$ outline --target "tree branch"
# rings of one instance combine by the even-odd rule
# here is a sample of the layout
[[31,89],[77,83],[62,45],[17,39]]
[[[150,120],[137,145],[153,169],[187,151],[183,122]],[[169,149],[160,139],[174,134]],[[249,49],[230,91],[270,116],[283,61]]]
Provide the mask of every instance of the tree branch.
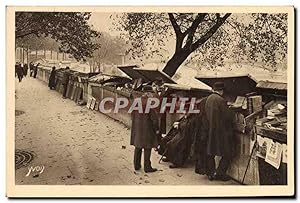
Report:
[[193,41],[194,35],[199,25],[199,24],[203,22],[205,17],[208,14],[206,13],[198,13],[198,14],[190,27],[185,31],[184,35],[188,34],[188,36],[187,40],[186,45],[189,46],[191,45]]
[[182,44],[183,44],[184,37],[183,33],[182,33],[180,28],[176,21],[176,20],[173,14],[172,13],[168,13],[169,17],[170,20],[175,32],[176,36],[176,43],[175,52],[179,52],[182,48]]
[[217,15],[217,21],[215,25],[214,25],[202,36],[194,43],[191,46],[190,52],[191,52],[195,51],[198,47],[207,41],[218,29],[227,19],[231,14],[232,13],[227,13],[222,17],[218,17]]
[[37,34],[38,31],[37,30],[33,30],[33,31],[22,33],[16,33],[15,38],[17,39],[18,38],[22,38],[29,35],[33,34]]
[[228,20],[227,22],[229,26],[230,25],[236,32],[239,36],[242,36],[241,30],[236,27],[238,26],[233,26],[232,23],[231,24]]
[[173,14],[172,13],[168,13],[169,19],[170,20],[176,34],[177,35],[181,35],[182,33],[180,28],[176,21],[176,20]]

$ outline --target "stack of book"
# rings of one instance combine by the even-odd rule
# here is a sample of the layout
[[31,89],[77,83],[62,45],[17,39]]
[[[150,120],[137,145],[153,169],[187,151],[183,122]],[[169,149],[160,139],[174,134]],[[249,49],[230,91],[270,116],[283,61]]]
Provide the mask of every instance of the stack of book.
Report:
[[248,113],[250,114],[258,111],[262,110],[262,96],[260,95],[255,95],[257,96],[252,96],[248,97],[247,104]]

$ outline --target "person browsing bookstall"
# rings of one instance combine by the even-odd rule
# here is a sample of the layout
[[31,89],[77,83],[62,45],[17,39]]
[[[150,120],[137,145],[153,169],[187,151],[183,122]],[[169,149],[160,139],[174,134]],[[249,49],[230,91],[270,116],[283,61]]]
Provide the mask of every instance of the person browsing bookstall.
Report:
[[[207,175],[210,180],[216,180],[227,181],[231,178],[225,174],[230,164],[230,161],[233,154],[233,113],[227,105],[227,103],[223,97],[225,89],[225,86],[223,82],[216,82],[213,86],[213,92],[207,99],[205,106],[205,110],[209,126],[207,144],[207,164],[208,168]],[[217,156],[222,157],[217,168],[216,169],[215,158]]]

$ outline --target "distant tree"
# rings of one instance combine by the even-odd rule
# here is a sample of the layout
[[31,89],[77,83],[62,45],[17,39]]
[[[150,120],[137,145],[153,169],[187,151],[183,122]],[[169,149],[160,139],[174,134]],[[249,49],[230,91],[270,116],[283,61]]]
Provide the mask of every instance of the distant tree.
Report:
[[167,61],[163,71],[172,77],[181,65],[192,57],[215,66],[224,63],[224,58],[232,58],[240,61],[245,59],[255,61],[259,60],[269,64],[274,68],[278,61],[286,57],[287,51],[287,14],[282,13],[274,14],[269,14],[261,13],[257,14],[205,13],[124,13],[115,17],[115,24],[118,30],[126,32],[125,36],[132,45],[131,53],[137,57],[144,55],[145,53],[150,54],[158,52],[166,45],[171,38],[175,40],[174,53]]
[[59,42],[59,50],[62,52],[68,53],[74,56],[75,59],[80,60],[91,56],[94,50],[98,49],[98,45],[92,42],[92,39],[99,36],[98,32],[92,29],[88,23],[91,13],[69,12],[15,12],[15,36],[17,40],[25,37],[31,35],[35,35],[38,37],[50,37],[55,40]]
[[23,47],[28,48],[32,50],[40,50],[44,49],[49,50],[53,50],[58,51],[60,45],[59,42],[58,42],[51,38],[42,36],[38,37],[36,35],[32,34],[21,38],[17,38],[16,41],[16,47]]
[[107,33],[102,33],[100,38],[96,38],[94,42],[98,44],[99,48],[95,50],[91,58],[88,59],[89,63],[98,68],[100,68],[100,65],[105,63],[108,64],[114,64],[118,63],[121,56],[121,55],[125,55],[127,45],[125,44],[124,40],[120,39],[119,37],[115,37],[110,35]]

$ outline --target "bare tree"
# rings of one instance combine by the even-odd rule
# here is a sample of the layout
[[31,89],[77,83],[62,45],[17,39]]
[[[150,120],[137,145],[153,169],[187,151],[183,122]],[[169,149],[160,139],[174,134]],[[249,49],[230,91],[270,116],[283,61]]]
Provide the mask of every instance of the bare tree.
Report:
[[244,56],[254,61],[261,60],[274,66],[280,57],[283,58],[286,56],[287,44],[287,14],[256,14],[204,13],[125,13],[115,18],[116,29],[125,31],[124,37],[128,39],[132,45],[131,52],[137,57],[147,54],[151,54],[159,52],[169,40],[175,39],[175,46],[173,54],[168,59],[163,70],[168,75],[173,76],[181,65],[194,53],[192,57],[198,57],[198,60],[203,60],[212,63],[221,62],[226,56],[240,59]]

